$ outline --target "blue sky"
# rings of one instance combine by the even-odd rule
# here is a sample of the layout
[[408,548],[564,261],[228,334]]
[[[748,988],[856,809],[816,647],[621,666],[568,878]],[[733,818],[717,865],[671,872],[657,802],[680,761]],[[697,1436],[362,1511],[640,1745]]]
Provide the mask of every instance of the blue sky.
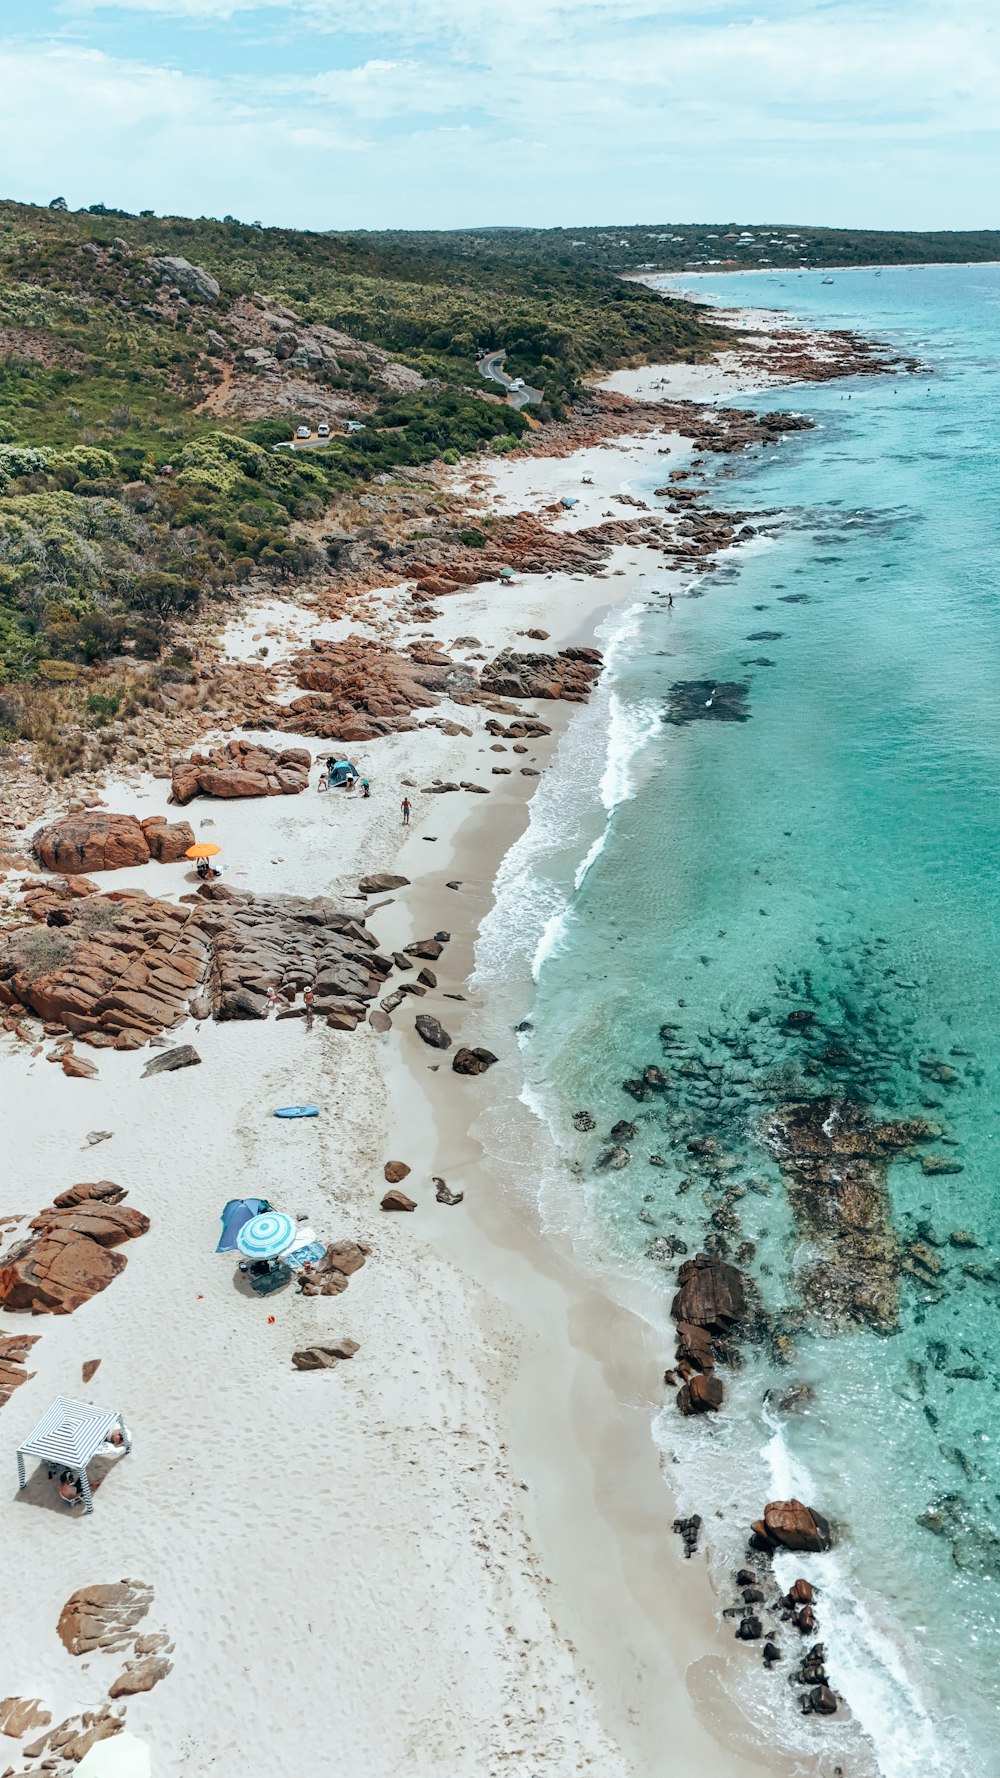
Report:
[[758,220],[909,227],[995,227],[1000,179],[1000,8],[996,0],[748,0],[384,0],[3,0],[0,20],[0,193],[41,202],[59,193],[74,207],[100,200],[132,210],[235,216],[306,227],[454,227],[479,224]]

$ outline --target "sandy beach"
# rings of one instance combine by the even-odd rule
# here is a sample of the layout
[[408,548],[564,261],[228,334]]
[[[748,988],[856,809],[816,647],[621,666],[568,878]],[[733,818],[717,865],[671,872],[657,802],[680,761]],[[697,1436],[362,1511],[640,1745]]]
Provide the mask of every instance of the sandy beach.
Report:
[[[531,1203],[500,1180],[472,1129],[488,1104],[518,1098],[518,1053],[505,1012],[468,981],[500,861],[530,818],[530,794],[557,749],[574,747],[574,708],[534,704],[553,731],[497,765],[481,710],[443,703],[434,714],[472,735],[430,725],[350,749],[373,794],[307,793],[249,801],[196,801],[185,811],[199,837],[219,843],[229,888],[351,898],[364,872],[392,871],[410,880],[367,916],[383,953],[445,931],[435,988],[394,1014],[391,1031],[338,1032],[300,1019],[188,1023],[169,1037],[196,1045],[201,1066],[142,1080],[149,1052],[99,1051],[97,1079],[67,1079],[44,1052],[1,1040],[7,1157],[0,1206],[8,1243],[44,1203],[80,1180],[114,1179],[152,1222],[120,1277],[71,1316],[2,1318],[40,1337],[0,1422],[8,1485],[0,1495],[0,1536],[17,1572],[17,1628],[0,1658],[0,1695],[41,1700],[54,1726],[103,1705],[129,1650],[70,1656],[56,1632],[61,1610],[74,1589],[130,1578],[154,1590],[142,1631],[167,1633],[171,1670],[148,1692],[122,1699],[134,1769],[172,1778],[337,1765],[344,1778],[650,1776],[666,1769],[750,1778],[780,1769],[758,1750],[723,1690],[726,1638],[700,1561],[685,1562],[651,1434],[669,1333],[657,1310],[580,1273],[570,1251],[542,1235]],[[539,628],[549,649],[590,642],[608,611],[668,582],[660,556],[627,544],[595,575],[527,574],[453,595],[418,630],[448,644],[471,634],[488,654]],[[251,1296],[228,1257],[213,1253],[224,1202],[253,1192],[310,1224],[324,1241],[360,1241],[371,1251],[341,1297]],[[682,464],[690,443],[655,434],[553,460],[513,458],[455,479],[487,507],[515,513],[578,498],[554,523],[570,530],[596,521],[642,463]],[[135,1445],[99,1486],[93,1515],[66,1512],[41,1471],[17,1494],[14,1447],[60,1393],[123,1411]],[[274,599],[243,615],[224,638],[230,659],[283,658],[311,636],[343,633],[294,600]],[[466,1080],[414,1033],[415,1010],[437,1016],[456,1043],[489,1045],[501,1059],[490,1073]],[[99,885],[176,899],[196,886],[186,864],[151,865],[105,873]],[[108,809],[173,819],[166,781],[148,776],[104,788]],[[327,1372],[294,1371],[292,1351],[334,1338],[357,1341],[358,1353]],[[407,1163],[412,1216],[380,1211],[389,1160]],[[407,604],[397,587],[368,601],[379,622],[411,635]],[[3,1740],[0,1769],[41,1770],[29,1736]],[[319,1118],[284,1122],[272,1113],[283,1103],[316,1103]],[[262,734],[262,743],[329,751],[313,737]],[[464,778],[484,785],[490,798],[427,788]],[[653,366],[642,392],[682,391]],[[400,798],[409,785],[413,824],[401,827]],[[437,1202],[436,1177],[464,1201]]]

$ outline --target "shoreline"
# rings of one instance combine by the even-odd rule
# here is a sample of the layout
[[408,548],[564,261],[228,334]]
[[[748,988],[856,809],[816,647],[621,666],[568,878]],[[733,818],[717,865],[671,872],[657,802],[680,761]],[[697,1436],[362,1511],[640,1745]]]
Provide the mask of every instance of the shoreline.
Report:
[[[32,1319],[34,1384],[14,1394],[0,1423],[11,1445],[57,1392],[79,1394],[79,1360],[106,1348],[93,1399],[122,1395],[138,1443],[128,1468],[110,1478],[86,1524],[2,1502],[31,1572],[43,1574],[5,1692],[46,1697],[53,1711],[92,1708],[101,1694],[54,1642],[54,1618],[73,1587],[130,1573],[154,1584],[156,1617],[175,1641],[174,1672],[128,1705],[128,1728],[153,1750],[155,1773],[242,1770],[249,1739],[264,1759],[288,1753],[289,1735],[266,1705],[270,1687],[342,1687],[336,1725],[346,1778],[419,1778],[424,1772],[640,1775],[657,1769],[665,1742],[717,1778],[779,1778],[792,1768],[758,1742],[721,1685],[725,1643],[702,1565],[684,1563],[651,1429],[669,1327],[588,1274],[498,1173],[473,1128],[498,1087],[516,1102],[520,1061],[509,1028],[497,1070],[463,1081],[419,1043],[407,1018],[386,1035],[319,1033],[305,1056],[298,1022],[180,1028],[203,1051],[204,1069],[139,1086],[140,1056],[100,1056],[100,1081],[68,1083],[37,1054],[16,1057],[22,1084],[10,1144],[15,1178],[46,1178],[0,1202],[0,1215],[34,1214],[38,1197],[97,1171],[121,1180],[154,1229],[129,1247],[127,1273],[72,1317]],[[490,992],[471,985],[475,943],[503,858],[531,820],[531,780],[498,779],[491,804],[418,795],[410,833],[398,832],[389,780],[459,776],[485,735],[449,736],[429,726],[351,749],[377,780],[368,825],[335,858],[338,885],[368,870],[400,869],[410,884],[369,918],[380,948],[392,951],[445,924],[454,934],[439,965],[439,988],[467,1001],[427,1000],[459,1040],[478,1043],[501,1017]],[[202,1257],[218,1208],[245,1180],[280,1193],[330,1237],[369,1240],[374,1254],[335,1308],[282,1294],[275,1302],[281,1336],[351,1331],[362,1352],[330,1377],[278,1373],[264,1307],[231,1291],[226,1262]],[[547,623],[553,649],[590,641],[600,620],[642,594],[641,579],[688,573],[632,541],[618,546],[599,577],[562,573],[449,596],[422,629],[443,637],[466,629],[516,647],[516,625]],[[319,836],[335,811],[309,793],[262,804],[193,803],[185,813],[223,839],[233,887],[317,893],[330,879]],[[199,1498],[199,1456],[217,1443],[222,1423],[256,1520],[276,1533],[290,1509],[304,1563],[257,1581],[255,1644],[238,1682],[261,1692],[238,1728],[214,1721],[212,1686],[231,1686],[241,1547],[221,1518],[231,1500],[228,1470],[210,1466]],[[498,465],[512,510],[523,510],[529,479],[550,502],[581,464],[574,455]],[[254,1121],[255,1082],[268,1103],[311,1094],[332,1114],[317,1133]],[[656,434],[577,453],[589,463],[607,451],[598,500],[627,485],[630,460],[669,441]],[[413,1218],[379,1213],[383,1161],[406,1160],[419,1209]],[[419,1681],[386,1709],[378,1650],[396,1648],[418,1665]],[[165,812],[166,784],[108,785],[104,801],[123,812]],[[572,739],[574,713],[556,704],[552,738],[530,743],[539,771]],[[106,887],[167,893],[166,866],[109,874]],[[273,1431],[260,1451],[238,1396],[258,1388]],[[292,1737],[299,1764],[319,1757],[330,1724],[306,1723]],[[180,1118],[208,1151],[194,1166],[171,1157]],[[212,1359],[225,1352],[236,1401],[212,1401]],[[171,1258],[191,1218],[199,1220],[191,1275]],[[178,1435],[186,1445],[181,1519],[169,1499]],[[331,1671],[316,1646],[314,1620],[325,1611],[324,1636],[347,1656]],[[468,1195],[453,1211],[433,1204],[434,1174]],[[79,1138],[106,1121],[115,1137],[89,1161]],[[353,1613],[345,1573],[361,1581],[365,1621]],[[458,1662],[467,1681],[461,1701],[444,1706]],[[207,1341],[193,1364],[184,1351],[192,1337]],[[261,734],[264,743],[295,744],[296,736]],[[96,1658],[102,1683],[117,1664]],[[195,1299],[184,1321],[176,1293]]]

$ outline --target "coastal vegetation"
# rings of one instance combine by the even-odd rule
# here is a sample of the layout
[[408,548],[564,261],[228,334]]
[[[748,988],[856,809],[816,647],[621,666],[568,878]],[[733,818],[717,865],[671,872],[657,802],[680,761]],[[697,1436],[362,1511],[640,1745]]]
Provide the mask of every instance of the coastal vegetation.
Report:
[[[0,684],[21,689],[0,708],[0,737],[37,727],[30,686],[69,687],[103,663],[126,675],[139,666],[147,694],[171,658],[171,629],[207,597],[253,582],[299,580],[328,561],[314,534],[332,500],[406,467],[515,447],[530,423],[478,374],[477,361],[486,350],[506,349],[508,369],[542,390],[541,424],[564,415],[581,396],[586,374],[649,358],[704,358],[721,337],[694,304],[664,299],[596,267],[566,268],[541,244],[534,256],[475,256],[438,238],[316,234],[223,221],[125,216],[99,205],[84,211],[0,204]],[[262,377],[258,360],[271,357],[252,329],[274,323],[306,335],[318,328],[338,345]],[[332,422],[322,448],[294,454],[285,448],[302,418],[310,425],[327,400]],[[162,271],[179,260],[199,273],[176,289]],[[223,410],[215,398],[236,381],[244,402]],[[295,412],[295,397],[308,398],[309,413]]]

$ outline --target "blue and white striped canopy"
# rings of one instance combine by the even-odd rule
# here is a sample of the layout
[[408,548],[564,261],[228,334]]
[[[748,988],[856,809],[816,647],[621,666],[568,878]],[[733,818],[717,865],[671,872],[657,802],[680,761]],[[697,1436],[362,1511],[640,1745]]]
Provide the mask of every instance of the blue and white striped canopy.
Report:
[[254,1217],[241,1228],[236,1237],[236,1245],[245,1256],[254,1259],[276,1259],[296,1242],[297,1225],[287,1214],[275,1211],[269,1211]]

